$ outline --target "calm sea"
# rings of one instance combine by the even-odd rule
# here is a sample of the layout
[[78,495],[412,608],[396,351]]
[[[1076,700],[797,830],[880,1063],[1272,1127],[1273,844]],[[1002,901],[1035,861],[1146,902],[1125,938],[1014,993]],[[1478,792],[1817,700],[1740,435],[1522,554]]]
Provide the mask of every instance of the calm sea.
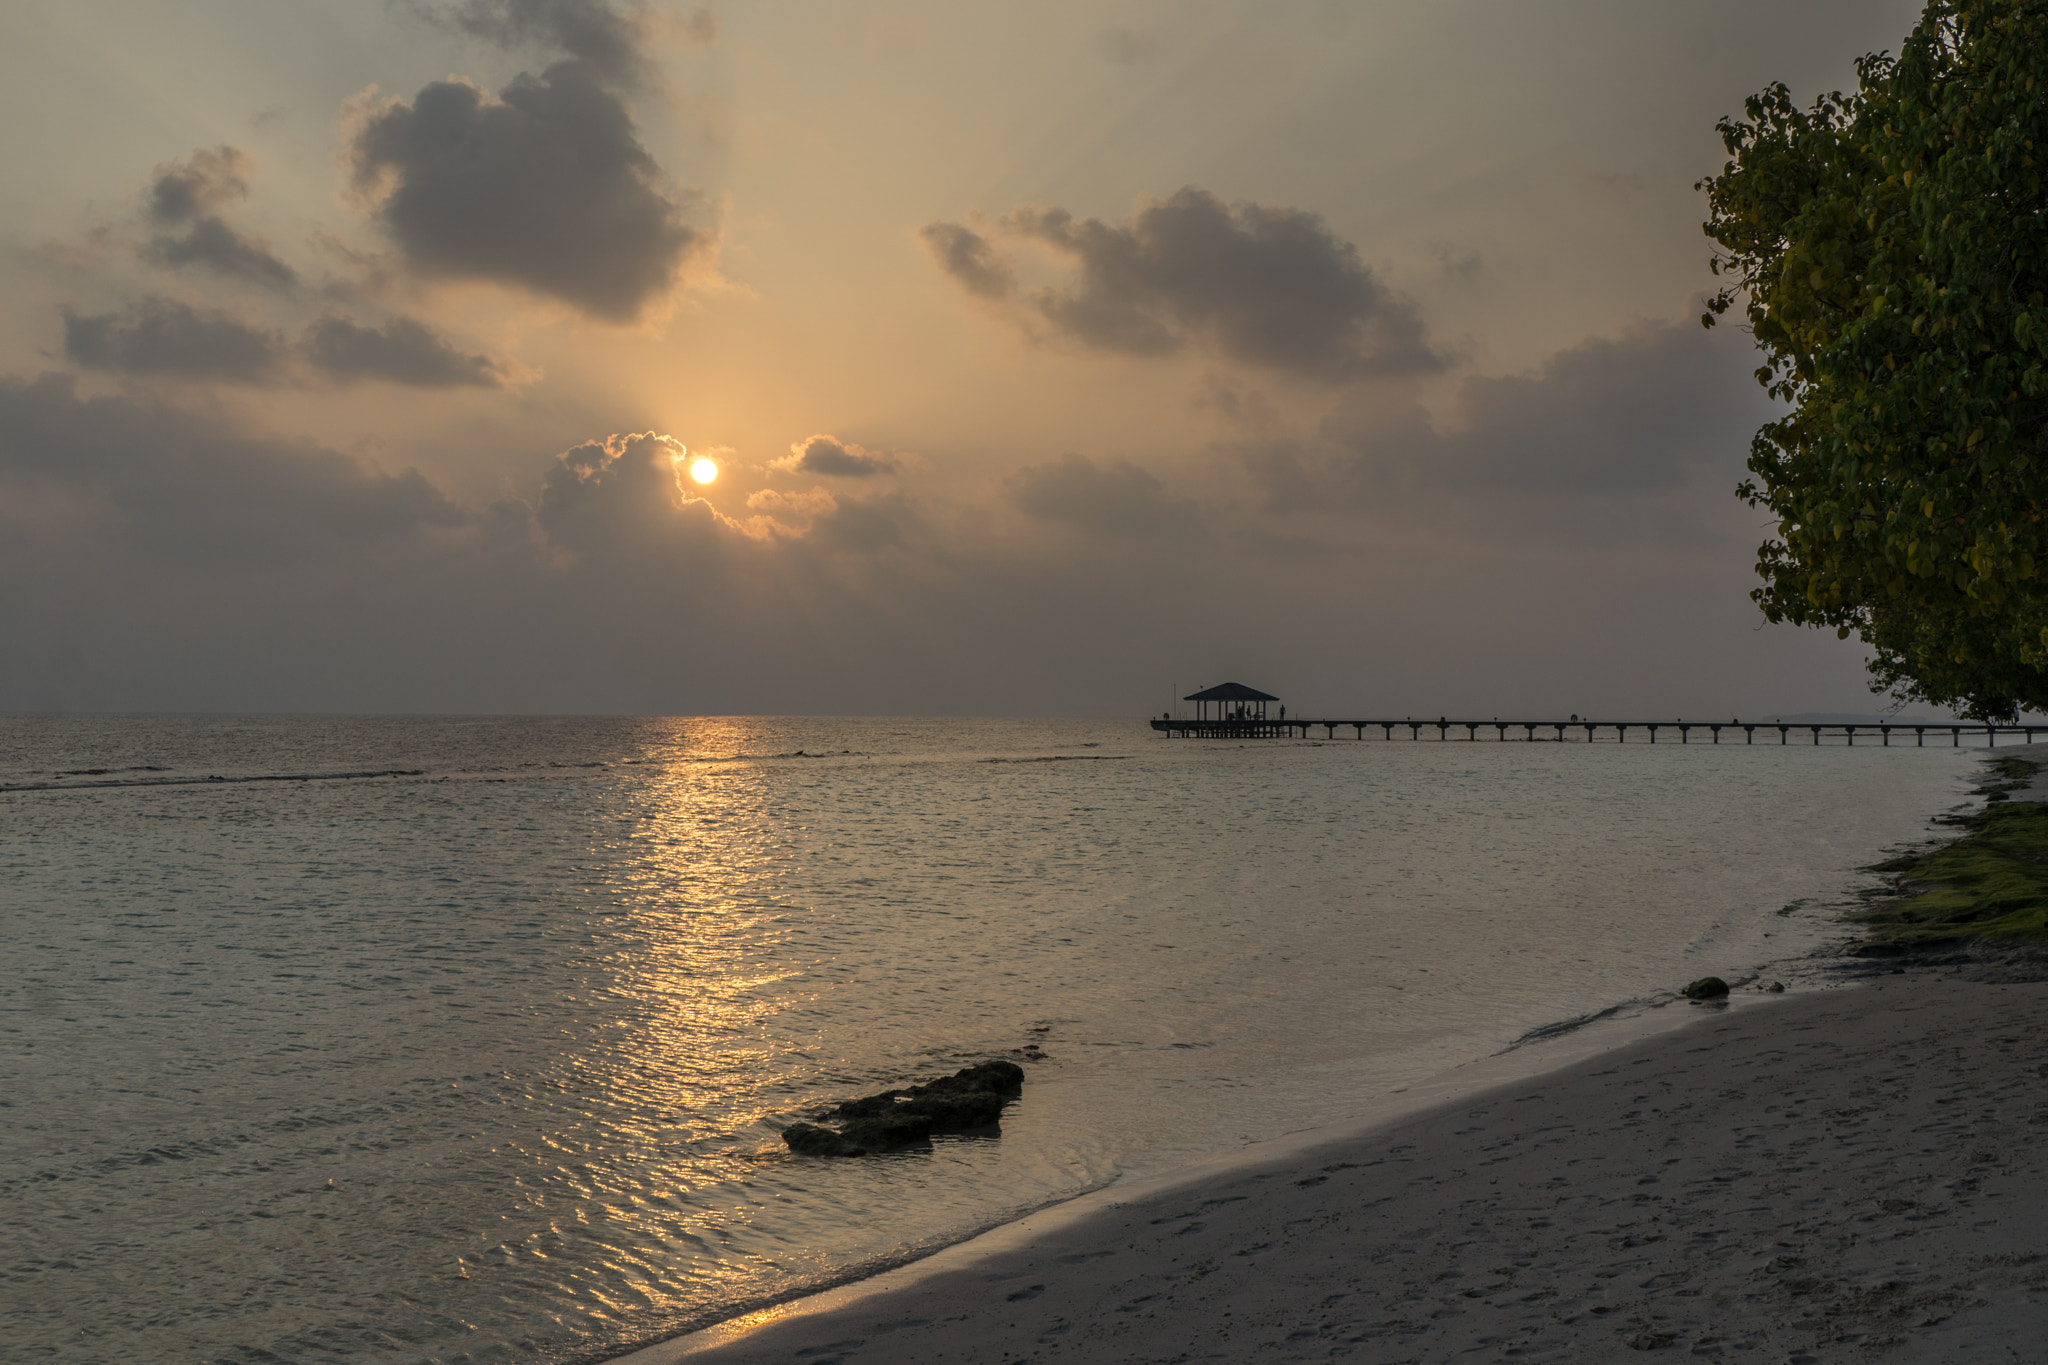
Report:
[[[1963,800],[1978,757],[1967,750],[1778,745],[1175,741],[1126,720],[0,717],[0,1008],[0,1337],[9,1360],[67,1362],[546,1362],[610,1355],[750,1303],[900,1258],[1092,1185],[1366,1111],[1375,1095],[1558,1022],[1803,953],[1839,932],[1830,915],[1882,849],[1928,837],[1928,817]],[[996,1138],[956,1138],[884,1158],[833,1161],[789,1156],[777,1132],[822,1102],[935,1074],[1036,1042],[1046,1051]]]

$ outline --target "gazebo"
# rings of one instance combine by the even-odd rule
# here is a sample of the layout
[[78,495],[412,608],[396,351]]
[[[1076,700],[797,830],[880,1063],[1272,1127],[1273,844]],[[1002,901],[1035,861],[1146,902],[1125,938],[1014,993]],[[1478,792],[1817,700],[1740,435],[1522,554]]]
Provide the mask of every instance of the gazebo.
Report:
[[1259,723],[1267,721],[1267,703],[1279,701],[1277,697],[1236,682],[1228,682],[1188,695],[1183,700],[1197,703],[1197,721],[1211,721],[1209,707],[1212,702],[1217,707],[1213,719],[1219,722],[1237,721]]

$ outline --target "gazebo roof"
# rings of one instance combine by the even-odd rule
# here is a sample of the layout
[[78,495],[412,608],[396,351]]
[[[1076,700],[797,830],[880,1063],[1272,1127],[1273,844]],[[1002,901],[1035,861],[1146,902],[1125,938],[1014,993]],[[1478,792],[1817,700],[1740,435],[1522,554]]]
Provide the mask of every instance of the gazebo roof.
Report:
[[1278,701],[1277,697],[1235,682],[1228,682],[1185,696],[1183,700],[1200,702],[1211,701]]

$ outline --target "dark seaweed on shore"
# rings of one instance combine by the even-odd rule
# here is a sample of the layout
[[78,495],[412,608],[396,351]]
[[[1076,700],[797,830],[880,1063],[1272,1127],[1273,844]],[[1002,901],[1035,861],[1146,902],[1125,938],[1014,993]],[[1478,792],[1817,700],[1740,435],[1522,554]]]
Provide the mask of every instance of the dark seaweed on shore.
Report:
[[2010,793],[2028,785],[2039,767],[2034,760],[2014,756],[1992,759],[1989,765],[2002,779],[1980,788],[1988,802],[1983,810],[1954,820],[1966,833],[1950,844],[1876,864],[1870,870],[1894,876],[1894,894],[1877,900],[1853,918],[1867,927],[1876,946],[1918,948],[1971,939],[2048,940],[2048,803],[2010,800]]

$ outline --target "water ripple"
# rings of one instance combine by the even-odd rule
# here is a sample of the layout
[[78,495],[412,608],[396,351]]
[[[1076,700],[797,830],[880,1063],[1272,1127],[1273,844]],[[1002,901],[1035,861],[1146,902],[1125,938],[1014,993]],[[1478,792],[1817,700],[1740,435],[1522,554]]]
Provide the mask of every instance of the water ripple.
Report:
[[[1372,743],[1222,747],[1164,741],[1128,722],[1037,721],[0,717],[0,1102],[0,1324],[14,1353],[55,1363],[582,1360],[902,1256],[1081,1188],[1355,1111],[1373,1091],[1710,970],[1721,974],[1815,940],[1854,868],[1949,802],[1968,755],[1922,750]],[[857,1162],[793,1158],[779,1129],[833,1101],[1024,1048],[1046,1050],[1001,1132]]]

